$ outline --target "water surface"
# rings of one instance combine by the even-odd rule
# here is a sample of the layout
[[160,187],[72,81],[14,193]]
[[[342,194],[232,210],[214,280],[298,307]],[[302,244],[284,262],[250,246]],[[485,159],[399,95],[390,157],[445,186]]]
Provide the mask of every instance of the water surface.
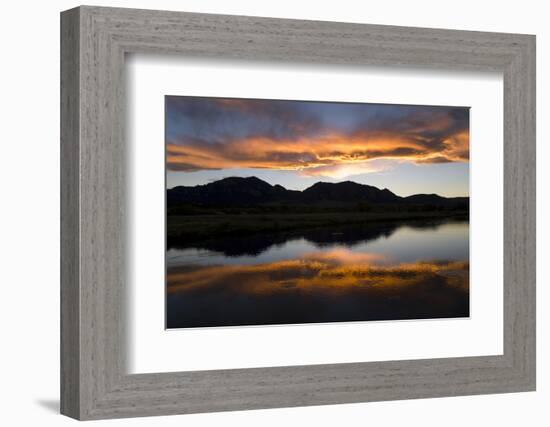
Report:
[[469,316],[469,227],[467,222],[451,221],[425,222],[373,223],[367,225],[297,231],[267,235],[213,239],[183,247],[167,249],[167,328],[174,328],[330,322],[463,317]]

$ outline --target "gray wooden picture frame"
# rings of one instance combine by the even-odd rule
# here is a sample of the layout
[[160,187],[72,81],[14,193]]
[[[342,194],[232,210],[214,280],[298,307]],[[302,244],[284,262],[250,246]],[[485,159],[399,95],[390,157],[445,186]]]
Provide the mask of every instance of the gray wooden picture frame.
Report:
[[[61,13],[61,413],[80,420],[236,410],[525,391],[535,390],[535,36],[508,34],[232,16],[82,6]],[[504,260],[503,355],[490,356],[185,372],[128,375],[126,371],[125,277],[127,267],[125,253],[125,99],[124,68],[125,53],[185,54],[194,57],[239,58],[326,64],[407,66],[457,70],[487,70],[503,72],[504,85]]]

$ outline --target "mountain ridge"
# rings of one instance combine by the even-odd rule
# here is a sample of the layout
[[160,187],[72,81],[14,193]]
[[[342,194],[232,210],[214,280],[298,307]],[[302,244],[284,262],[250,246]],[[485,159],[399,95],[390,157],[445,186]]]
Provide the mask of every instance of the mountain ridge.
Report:
[[387,188],[382,189],[366,184],[360,184],[350,180],[337,183],[332,183],[320,181],[301,191],[287,189],[279,184],[273,185],[254,176],[249,177],[229,177],[206,184],[191,186],[177,186],[167,190],[167,203],[168,207],[186,204],[195,204],[203,206],[214,206],[221,205],[238,206],[263,205],[273,203],[300,204],[308,204],[335,203],[342,204],[363,203],[375,205],[429,205],[449,207],[467,207],[469,203],[469,197],[446,197],[435,194],[417,194],[403,197],[397,195]]

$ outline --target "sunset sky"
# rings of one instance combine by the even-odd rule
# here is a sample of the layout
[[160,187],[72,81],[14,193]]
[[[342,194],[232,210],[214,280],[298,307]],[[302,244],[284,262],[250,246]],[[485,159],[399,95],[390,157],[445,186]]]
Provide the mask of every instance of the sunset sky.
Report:
[[186,97],[166,96],[166,129],[167,187],[203,184],[229,176],[255,176],[272,184],[279,184],[289,189],[303,190],[318,181],[337,182],[349,180],[388,189],[401,196],[419,193],[435,193],[446,196],[467,196],[469,192],[469,108],[378,104]]

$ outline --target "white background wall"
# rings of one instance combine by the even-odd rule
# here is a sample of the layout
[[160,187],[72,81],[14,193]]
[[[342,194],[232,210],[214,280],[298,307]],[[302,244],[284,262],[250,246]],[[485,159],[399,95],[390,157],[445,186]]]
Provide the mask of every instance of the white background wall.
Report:
[[[77,6],[77,1],[15,1],[3,3],[0,28],[2,44],[2,62],[0,66],[0,187],[2,204],[0,208],[0,285],[3,292],[0,300],[1,334],[0,423],[9,426],[25,425],[64,426],[74,421],[58,415],[59,336],[59,11]],[[286,0],[268,1],[253,0],[121,1],[95,1],[99,5],[310,19],[537,34],[538,50],[538,240],[538,391],[534,393],[448,398],[240,412],[108,421],[108,425],[133,426],[161,425],[214,426],[271,426],[309,424],[321,426],[346,425],[423,426],[463,426],[468,423],[502,426],[550,426],[550,372],[547,361],[550,347],[548,286],[550,275],[542,269],[549,256],[548,225],[541,220],[550,215],[550,204],[546,184],[550,174],[545,164],[550,161],[548,144],[549,124],[543,120],[550,115],[548,86],[550,71],[550,29],[545,2],[539,0],[507,1],[478,1],[464,0],[452,2],[422,0],[371,2],[340,0],[334,2]]]

